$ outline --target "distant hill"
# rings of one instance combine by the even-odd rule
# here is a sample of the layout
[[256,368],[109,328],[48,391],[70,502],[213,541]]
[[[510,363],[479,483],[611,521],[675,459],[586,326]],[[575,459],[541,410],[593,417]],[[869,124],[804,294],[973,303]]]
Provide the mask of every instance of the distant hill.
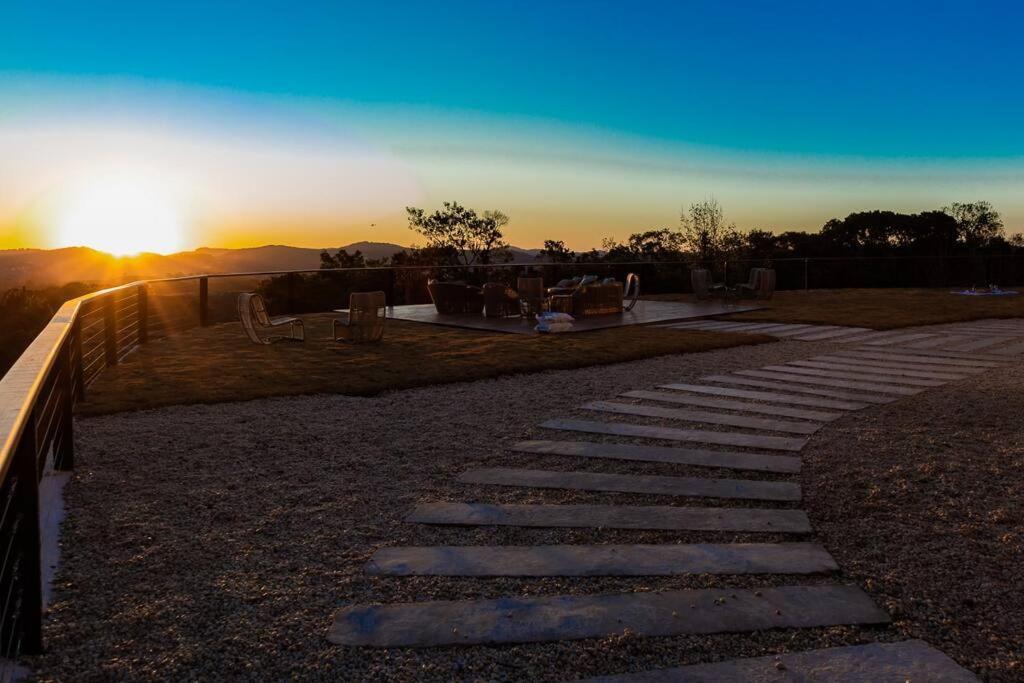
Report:
[[[147,253],[129,257],[117,257],[85,247],[74,247],[50,250],[32,249],[0,250],[0,289],[23,286],[42,287],[76,281],[116,283],[143,278],[169,277],[205,273],[254,272],[280,270],[319,269],[321,249],[293,247],[280,245],[268,245],[259,247],[237,249],[207,248],[167,255]],[[368,259],[382,259],[408,247],[395,244],[364,241],[327,249],[331,253],[343,248],[351,254],[358,250]],[[510,247],[515,261],[535,261],[539,251]]]

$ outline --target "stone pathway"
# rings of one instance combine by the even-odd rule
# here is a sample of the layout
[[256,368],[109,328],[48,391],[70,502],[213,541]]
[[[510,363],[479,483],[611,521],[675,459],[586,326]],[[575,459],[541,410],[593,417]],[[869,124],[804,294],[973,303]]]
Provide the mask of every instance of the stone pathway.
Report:
[[906,683],[913,682],[973,683],[978,679],[945,655],[922,641],[912,640],[896,643],[876,643],[865,645],[829,648],[805,652],[694,665],[658,671],[587,679],[587,683],[667,683],[671,681],[685,681],[689,683],[777,683],[781,682],[828,683],[837,681]]
[[882,331],[875,331],[867,328],[824,325],[805,325],[770,323],[748,323],[712,320],[702,320],[658,325],[670,329],[717,331],[768,335],[791,340],[816,342],[825,341],[840,343],[861,344],[871,347],[884,347],[897,346],[916,349],[933,349],[955,351],[970,351],[983,350],[987,353],[1010,356],[1024,354],[1024,319],[994,319]]
[[[556,434],[593,434],[605,440],[531,440],[512,445],[512,451],[593,460],[647,461],[791,475],[800,470],[799,452],[807,441],[786,434],[809,435],[846,413],[907,398],[1012,361],[1009,349],[1024,349],[1024,321],[1001,321],[945,333],[944,342],[922,346],[940,333],[905,330],[881,333],[859,328],[747,324],[698,321],[677,326],[683,329],[717,329],[756,332],[770,328],[793,339],[861,341],[842,350],[802,360],[704,377],[699,383],[668,383],[577,406],[606,419],[552,418],[539,426]],[[771,542],[640,545],[453,546],[384,548],[365,567],[373,575],[515,577],[788,574],[828,574],[839,569],[826,550],[811,542],[793,540],[814,532],[804,511],[790,507],[699,507],[682,505],[484,504],[436,502],[421,504],[407,517],[407,523],[462,526],[571,527],[761,533]],[[888,623],[888,616],[861,590],[834,579],[759,589],[705,589],[345,606],[337,614],[329,634],[331,642],[348,646],[407,647],[538,642],[609,636],[626,632],[644,636],[756,631],[764,629]],[[924,642],[905,641],[729,661],[599,679],[604,681],[913,680],[975,680],[973,676]],[[801,500],[797,481],[626,475],[599,472],[490,468],[465,471],[458,481],[473,485],[644,493],[651,495],[788,504]],[[699,444],[699,449],[651,444],[682,441]]]

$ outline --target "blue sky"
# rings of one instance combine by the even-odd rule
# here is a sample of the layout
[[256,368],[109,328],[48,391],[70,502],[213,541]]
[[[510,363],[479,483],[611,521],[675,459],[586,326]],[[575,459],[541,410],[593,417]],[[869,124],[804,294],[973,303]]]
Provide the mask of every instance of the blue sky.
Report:
[[[680,203],[711,193],[724,195],[742,223],[810,228],[876,197],[877,208],[923,209],[940,188],[926,187],[914,178],[941,174],[950,191],[992,188],[988,197],[950,196],[945,201],[991,198],[1011,221],[1024,218],[1024,208],[1012,203],[1024,163],[1024,54],[1019,46],[1024,10],[1016,3],[520,2],[369,3],[139,2],[47,3],[7,0],[0,11],[0,97],[9,112],[0,125],[14,117],[74,117],[75,102],[98,102],[146,125],[158,105],[179,122],[198,116],[229,130],[253,120],[275,119],[275,131],[294,123],[297,134],[319,116],[407,164],[424,203],[446,196],[501,202],[501,194],[480,187],[473,164],[506,164],[494,181],[517,184],[508,192],[528,225],[591,219],[572,204],[560,209],[552,196],[533,196],[514,180],[529,174],[529,159],[504,162],[510,149],[522,150],[540,173],[549,168],[551,144],[589,168],[594,157],[623,162],[617,172],[629,195],[643,182],[670,184],[669,179],[634,176],[638,154],[645,165],[696,159],[667,210],[637,212],[638,223],[663,215],[671,223]],[[806,180],[805,188],[814,212],[773,211],[751,179],[750,201],[744,200],[742,176],[764,177],[776,170],[798,177],[866,175],[885,191],[855,186],[844,203],[842,186]],[[626,200],[603,230],[624,230],[632,208]],[[888,185],[906,181],[903,198]]]

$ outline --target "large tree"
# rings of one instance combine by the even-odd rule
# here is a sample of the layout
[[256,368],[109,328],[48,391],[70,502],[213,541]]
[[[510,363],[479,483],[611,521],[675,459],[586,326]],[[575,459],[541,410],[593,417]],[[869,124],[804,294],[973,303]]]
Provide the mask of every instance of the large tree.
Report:
[[952,217],[957,223],[959,240],[970,247],[984,246],[996,239],[1003,236],[1003,223],[1000,215],[988,201],[977,201],[968,203],[955,202],[948,206],[943,207],[942,211]]
[[479,215],[472,209],[464,207],[456,202],[445,202],[442,208],[429,215],[421,208],[407,207],[409,227],[427,239],[427,246],[449,259],[452,265],[462,265],[466,266],[490,263],[494,255],[507,247],[502,230],[509,221],[509,217],[499,211],[487,211]]
[[575,253],[567,247],[563,241],[559,240],[545,240],[543,249],[540,250],[540,256],[550,263],[572,263],[575,258]]
[[726,224],[722,207],[717,200],[712,198],[692,204],[688,210],[681,212],[680,219],[682,244],[701,264],[710,264],[725,252],[734,248],[742,242],[734,224]]

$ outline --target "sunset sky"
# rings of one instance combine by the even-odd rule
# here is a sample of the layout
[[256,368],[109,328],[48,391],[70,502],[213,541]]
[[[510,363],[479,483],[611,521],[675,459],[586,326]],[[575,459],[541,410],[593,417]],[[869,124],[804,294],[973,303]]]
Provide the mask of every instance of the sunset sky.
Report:
[[321,248],[365,239],[412,244],[404,213],[407,204],[433,209],[446,199],[510,214],[509,241],[528,248],[557,237],[578,250],[596,246],[605,237],[676,224],[681,206],[713,195],[741,228],[817,230],[825,220],[861,209],[925,210],[956,201],[990,200],[1003,214],[1009,233],[1024,231],[1024,52],[1020,47],[1024,11],[1018,3],[534,2],[49,2],[6,0],[0,15],[0,248],[61,246],[81,243],[121,252],[280,243]]

